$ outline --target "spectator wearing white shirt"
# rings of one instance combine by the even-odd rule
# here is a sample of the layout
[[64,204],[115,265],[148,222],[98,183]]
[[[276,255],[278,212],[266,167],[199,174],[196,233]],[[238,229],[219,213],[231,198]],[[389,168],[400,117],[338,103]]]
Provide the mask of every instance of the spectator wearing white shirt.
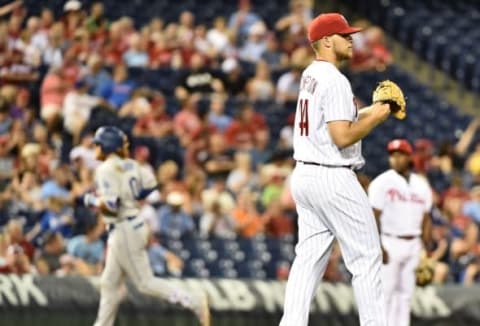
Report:
[[74,144],[77,144],[80,138],[80,134],[89,118],[93,108],[102,103],[101,98],[87,94],[88,86],[84,80],[80,80],[75,83],[74,89],[68,92],[65,97],[63,108],[64,126],[67,131],[72,134],[74,140]]

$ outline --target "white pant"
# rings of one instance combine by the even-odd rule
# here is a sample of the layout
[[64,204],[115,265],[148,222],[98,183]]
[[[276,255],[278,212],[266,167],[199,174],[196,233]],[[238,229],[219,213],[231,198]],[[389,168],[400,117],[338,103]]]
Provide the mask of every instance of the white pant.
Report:
[[106,260],[106,265],[101,278],[101,296],[99,309],[96,322],[93,326],[113,326],[117,311],[122,298],[119,294],[125,276],[128,276],[139,291],[144,294],[153,296],[174,303],[178,303],[186,308],[192,309],[194,298],[183,290],[173,288],[160,278],[155,278],[151,269],[146,251],[146,247],[148,236],[148,230],[141,219],[136,218],[130,221],[128,220],[115,224],[115,228],[110,234],[108,240],[108,248]]
[[299,241],[296,247],[296,255],[287,283],[283,317],[280,326],[304,326],[308,325],[309,309],[314,294],[326,268],[334,239],[338,240],[343,257],[348,269],[352,274],[352,282],[362,326],[386,326],[386,314],[380,277],[381,261],[380,243],[376,223],[365,192],[359,183],[354,172],[346,168],[336,168],[297,164],[292,175],[291,186],[298,213]]
[[387,264],[383,265],[382,272],[382,282],[384,289],[387,310],[389,321],[389,326],[406,326],[410,325],[410,312],[411,300],[415,287],[415,275],[414,271],[419,263],[422,246],[420,238],[409,240],[400,239],[392,236],[382,235],[382,243],[389,256],[389,260]]

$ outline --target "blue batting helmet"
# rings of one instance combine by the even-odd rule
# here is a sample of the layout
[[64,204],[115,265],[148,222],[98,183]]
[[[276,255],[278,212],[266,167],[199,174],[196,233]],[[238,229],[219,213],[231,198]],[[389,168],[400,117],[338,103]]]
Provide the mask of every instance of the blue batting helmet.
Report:
[[113,126],[103,126],[98,128],[94,136],[93,142],[101,147],[102,152],[105,154],[109,154],[115,152],[123,147],[126,136],[124,132],[118,128]]

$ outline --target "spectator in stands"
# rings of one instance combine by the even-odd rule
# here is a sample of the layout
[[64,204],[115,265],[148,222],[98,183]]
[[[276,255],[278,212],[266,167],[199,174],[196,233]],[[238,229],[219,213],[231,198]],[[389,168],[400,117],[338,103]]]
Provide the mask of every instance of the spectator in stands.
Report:
[[199,232],[202,237],[207,238],[212,235],[216,237],[230,239],[235,238],[236,232],[235,222],[230,215],[221,209],[221,205],[218,201],[214,201],[210,206],[205,208],[204,214],[200,217],[200,223]]
[[206,33],[207,35],[207,29],[204,24],[200,24],[195,27],[193,44],[196,51],[209,60],[213,59],[218,55],[210,42],[207,38]]
[[87,61],[87,66],[82,79],[86,82],[89,87],[89,93],[95,96],[102,96],[102,88],[112,82],[112,77],[110,73],[104,68],[103,59],[100,55],[95,53],[90,56]]
[[201,200],[202,206],[205,211],[212,211],[215,204],[218,203],[220,212],[223,215],[231,214],[232,209],[235,207],[235,202],[234,198],[230,192],[226,188],[226,182],[225,178],[220,175],[213,179],[209,186],[201,192]]
[[429,170],[430,172],[431,166],[431,160],[433,156],[433,152],[434,148],[433,142],[428,139],[422,139],[417,139],[414,144],[414,152],[412,158],[414,166],[415,171],[420,174],[426,175]]
[[152,96],[150,103],[150,112],[142,116],[137,120],[133,130],[133,134],[138,137],[149,137],[162,138],[168,135],[172,134],[173,128],[172,118],[168,114],[166,111],[166,102],[165,98],[161,92],[155,92]]
[[35,248],[30,242],[26,240],[23,229],[23,222],[19,219],[10,219],[5,228],[5,234],[9,239],[11,244],[15,244],[19,246],[23,249],[23,252],[27,257],[30,262],[32,262],[34,257],[35,252]]
[[149,232],[149,237],[147,241],[147,251],[151,267],[155,276],[168,276],[166,275],[180,276],[182,272],[184,264],[183,260],[178,256],[174,253],[168,250],[159,243],[150,229]]
[[214,178],[219,177],[226,178],[235,165],[233,158],[233,152],[227,148],[224,136],[220,133],[216,133],[211,135],[208,141],[208,148],[204,151],[197,153],[197,160],[202,167],[210,181]]
[[48,40],[46,48],[42,51],[43,55],[42,60],[44,64],[49,66],[52,68],[57,68],[62,66],[63,62],[63,49],[64,45],[63,30],[64,32],[63,25],[59,23],[55,23],[48,31]]
[[290,12],[286,15],[280,18],[275,24],[275,29],[280,32],[287,33],[291,36],[295,38],[305,39],[306,33],[309,24],[312,19],[312,14],[311,9],[306,6],[309,1],[301,0],[290,0]]
[[184,101],[192,94],[197,94],[203,96],[207,96],[215,92],[223,92],[224,88],[222,81],[209,70],[205,68],[205,59],[198,53],[194,53],[191,58],[191,66],[189,70],[182,75],[178,81],[178,85],[175,89],[175,95],[180,101]]
[[64,76],[62,71],[60,68],[56,68],[49,71],[43,81],[41,86],[40,97],[41,102],[40,115],[42,119],[46,123],[48,130],[53,130],[55,126],[60,120],[64,98],[67,91],[68,90],[64,81]]
[[46,209],[42,215],[39,222],[27,233],[27,239],[30,241],[38,242],[42,236],[49,232],[58,232],[65,238],[70,238],[73,234],[73,225],[75,224],[75,220],[73,216],[73,211],[70,207],[65,205],[65,203],[61,198],[55,197],[49,197],[46,201]]
[[[38,214],[42,210],[44,206],[41,199],[41,188],[39,182],[39,175],[30,171],[22,171],[21,173],[17,173],[13,179],[11,184],[11,188],[17,199],[17,203],[21,204],[23,206],[24,213],[32,213],[32,215]],[[29,251],[26,249],[27,255],[29,255]]]
[[182,194],[174,191],[167,195],[166,201],[166,205],[162,206],[157,212],[159,229],[154,230],[155,234],[162,236],[174,238],[180,238],[193,234],[195,226],[192,217],[185,212],[182,207],[184,199]]
[[477,183],[479,183],[480,179],[480,142],[475,145],[474,151],[468,155],[465,166],[466,171],[469,172],[476,182]]
[[68,183],[70,182],[72,178],[71,173],[67,165],[60,165],[54,170],[53,170],[51,179],[46,180],[42,185],[41,192],[41,196],[42,200],[46,200],[52,197],[58,198],[68,202],[69,196],[69,192],[67,188]]
[[179,22],[178,29],[178,38],[182,41],[184,41],[193,42],[194,36],[195,21],[195,17],[193,13],[190,11],[186,10],[181,12],[178,21]]
[[248,100],[253,102],[260,101],[269,101],[275,98],[275,86],[271,78],[270,69],[267,63],[261,60],[257,62],[256,67],[255,74],[252,78],[248,80],[246,87],[247,96]]
[[266,221],[265,228],[265,233],[271,237],[280,238],[286,236],[290,236],[294,234],[293,220],[286,215],[282,207],[280,200],[273,200],[265,207],[265,211],[262,216],[262,220]]
[[125,33],[123,25],[120,21],[115,21],[110,25],[109,34],[107,40],[102,48],[102,54],[104,58],[107,65],[117,66],[123,63],[123,54],[128,48],[128,43],[125,37]]
[[37,270],[40,275],[47,275],[52,274],[61,267],[60,261],[60,257],[66,252],[65,246],[64,239],[60,232],[48,232],[43,236],[42,245],[39,257],[36,258],[35,265]]
[[232,215],[234,219],[238,234],[243,237],[250,238],[260,234],[263,234],[266,221],[262,217],[259,213],[256,208],[255,202],[254,195],[249,189],[244,188],[238,195],[236,207],[232,211]]
[[110,24],[108,20],[104,14],[104,6],[102,2],[93,2],[90,8],[90,15],[86,18],[85,23],[86,28],[93,37],[96,42],[100,43],[104,41],[108,34],[108,29]]
[[257,22],[250,27],[248,37],[243,44],[239,49],[238,55],[241,60],[252,63],[255,63],[259,61],[266,50],[266,34],[267,30],[265,24],[262,22]]
[[234,120],[225,132],[225,137],[228,145],[236,149],[250,150],[253,147],[256,133],[263,130],[268,130],[268,126],[265,119],[264,115],[255,111],[251,102],[244,102],[241,106]]
[[210,109],[208,115],[208,119],[209,123],[215,127],[218,131],[222,133],[228,128],[232,121],[232,119],[229,115],[225,113],[225,97],[223,94],[215,93],[210,97]]
[[28,257],[25,253],[23,247],[17,244],[12,244],[7,247],[5,259],[6,264],[0,268],[0,274],[15,274],[19,275],[28,274],[36,274],[36,269],[32,266]]
[[0,136],[0,184],[4,185],[9,183],[13,176],[14,169],[15,165],[15,157],[11,151],[11,147],[9,144],[9,136],[6,134]]
[[270,206],[271,202],[278,201],[280,198],[283,191],[284,184],[286,175],[285,177],[284,171],[280,168],[274,165],[265,165],[261,172],[261,179],[265,181],[262,185],[263,189],[261,193],[261,203],[264,208]]
[[240,98],[244,96],[246,91],[245,91],[247,80],[242,72],[241,67],[236,58],[229,57],[222,62],[221,69],[223,74],[221,78],[226,92],[230,96]]
[[73,144],[78,144],[80,139],[80,135],[90,118],[91,113],[94,108],[103,104],[108,105],[105,101],[98,97],[87,94],[89,86],[85,80],[78,80],[75,84],[73,89],[67,92],[63,105],[63,122],[65,130],[69,132],[73,137]]
[[70,239],[67,244],[67,253],[73,257],[82,261],[88,267],[87,271],[90,272],[86,275],[99,275],[102,270],[102,264],[104,261],[104,255],[105,247],[101,237],[104,232],[104,225],[101,219],[99,219],[87,226],[86,233],[85,235],[78,235]]
[[127,67],[124,64],[114,65],[113,79],[105,84],[102,89],[101,96],[109,102],[113,107],[118,109],[127,102],[136,85],[134,81],[129,79]]
[[278,80],[276,87],[276,101],[281,104],[296,103],[300,86],[300,80],[301,74],[303,70],[303,66],[293,64],[288,71],[282,74]]
[[268,129],[264,129],[262,130],[258,130],[255,134],[254,142],[254,146],[249,151],[252,161],[252,166],[256,171],[272,157],[273,153],[270,142],[270,133]]
[[82,3],[77,0],[70,0],[65,3],[63,8],[64,14],[62,20],[64,24],[65,30],[65,36],[68,38],[72,38],[76,30],[82,26],[85,15],[84,11],[82,9]]
[[149,57],[147,51],[146,44],[143,43],[139,34],[133,34],[129,39],[129,48],[123,55],[123,59],[127,67],[147,67],[149,62]]
[[153,69],[162,68],[166,68],[171,67],[173,58],[173,50],[168,44],[165,36],[162,32],[159,32],[152,34],[152,40],[153,44],[149,51],[149,67]]
[[270,69],[270,71],[275,72],[280,71],[288,67],[288,63],[289,61],[288,57],[285,53],[280,50],[278,39],[272,34],[268,34],[266,41],[266,48],[261,57],[261,59],[267,64]]
[[202,127],[202,122],[197,112],[198,108],[199,94],[194,94],[192,95],[188,95],[183,104],[181,111],[174,116],[173,125],[174,134],[177,136],[183,146],[186,147],[192,142],[194,138],[200,131]]
[[93,136],[91,132],[84,132],[81,138],[80,143],[71,150],[69,154],[70,161],[74,167],[78,170],[83,167],[87,168],[88,170],[92,171],[98,166],[99,162],[95,157],[95,147],[93,143]]
[[372,26],[367,20],[358,20],[353,25],[362,29],[362,31],[353,36],[353,48],[354,54],[353,59],[350,63],[350,68],[354,71],[359,71],[372,70],[383,71],[393,60],[392,55],[385,45],[384,34],[382,30],[377,26]]
[[139,118],[144,116],[151,112],[151,105],[148,99],[150,91],[149,89],[142,87],[133,91],[131,97],[120,109],[118,113],[119,117],[126,117]]
[[208,30],[206,37],[209,42],[214,50],[217,56],[222,57],[227,57],[233,54],[234,50],[231,40],[232,37],[231,32],[227,27],[225,17],[219,16],[214,19],[212,28]]
[[227,189],[228,189],[235,194],[239,193],[241,189],[246,188],[253,189],[258,183],[258,177],[252,169],[251,155],[247,152],[239,151],[235,153],[235,166],[228,175],[226,182]]
[[237,44],[242,44],[245,39],[250,31],[251,27],[257,22],[261,22],[261,18],[254,12],[252,11],[251,4],[250,0],[238,0],[238,10],[231,15],[229,19],[228,27],[232,32],[235,38]]
[[[39,78],[38,74],[33,69],[33,67],[24,60],[24,49],[19,47],[11,49],[8,57],[8,61],[3,64],[0,70],[0,77],[3,83],[6,83],[19,86],[28,86],[30,82],[34,82]],[[32,58],[31,53],[29,58]]]

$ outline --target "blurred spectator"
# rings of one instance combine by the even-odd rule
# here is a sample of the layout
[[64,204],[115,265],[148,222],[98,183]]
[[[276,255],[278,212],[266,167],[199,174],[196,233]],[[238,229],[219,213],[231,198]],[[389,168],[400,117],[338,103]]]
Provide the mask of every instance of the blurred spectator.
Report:
[[85,167],[92,171],[98,166],[99,162],[95,157],[95,147],[93,143],[93,137],[92,133],[85,132],[81,138],[80,143],[71,150],[69,154],[69,159],[74,166],[78,171],[81,167]]
[[115,65],[113,75],[113,80],[107,82],[102,86],[101,96],[107,100],[113,107],[118,109],[129,100],[131,94],[135,88],[135,82],[129,79],[127,67],[122,64],[118,64],[120,65]]
[[222,133],[228,128],[232,121],[232,119],[229,115],[225,113],[225,96],[214,92],[210,98],[210,109],[208,115],[208,119],[209,123],[215,127],[219,131]]
[[26,240],[23,229],[23,222],[19,219],[10,219],[6,226],[5,230],[5,234],[9,239],[11,244],[15,244],[19,246],[23,249],[23,253],[28,257],[29,262],[32,262],[34,257],[35,252],[35,248],[30,242]]
[[108,20],[104,14],[104,6],[102,2],[95,2],[91,5],[90,14],[85,21],[85,25],[89,32],[97,42],[101,42],[107,37],[108,33],[108,29],[110,24]]
[[355,35],[353,35],[353,43],[354,57],[350,64],[350,68],[355,71],[372,70],[382,71],[394,61],[392,55],[385,43],[385,38],[383,30],[377,26],[370,26],[368,22],[360,21],[353,25],[363,28],[362,32]]
[[266,48],[261,57],[261,58],[268,66],[272,72],[276,72],[287,68],[289,59],[287,55],[280,49],[278,39],[273,35],[268,35],[266,41]]
[[68,0],[64,5],[63,9],[64,15],[62,18],[65,28],[65,36],[68,38],[72,38],[76,30],[81,27],[85,14],[82,8],[82,3],[77,0]]
[[148,98],[150,91],[149,89],[142,87],[138,88],[132,92],[131,97],[120,109],[118,113],[119,117],[125,117],[125,116],[129,117],[138,118],[142,117],[150,113],[152,109]]
[[270,69],[267,63],[261,60],[257,62],[256,67],[255,74],[252,78],[248,80],[246,88],[248,100],[253,102],[258,101],[269,101],[273,99],[275,95],[275,86],[271,80]]
[[234,166],[233,155],[232,151],[226,147],[225,139],[222,134],[218,133],[213,133],[208,140],[208,146],[206,150],[201,152],[197,154],[197,160],[200,164],[204,170],[210,180],[219,177],[226,178]]
[[236,11],[230,16],[228,26],[232,31],[235,37],[237,44],[241,44],[245,39],[250,31],[251,27],[257,22],[261,22],[261,18],[254,12],[252,11],[251,4],[250,0],[238,0],[238,10]]
[[91,54],[87,61],[87,66],[82,79],[86,82],[89,87],[89,93],[95,96],[101,96],[103,88],[104,87],[112,82],[112,76],[104,67],[103,61],[102,57],[98,54]]
[[137,120],[133,130],[133,134],[138,137],[152,137],[161,138],[166,136],[172,133],[173,128],[172,119],[166,111],[166,105],[164,96],[160,93],[155,93],[152,98],[150,104],[150,111],[145,115],[141,117]]
[[66,252],[63,236],[58,232],[48,232],[44,235],[41,248],[39,257],[36,259],[35,264],[37,270],[40,275],[47,275],[52,274],[61,267],[60,261],[60,257]]
[[305,39],[310,21],[312,20],[312,15],[311,8],[307,8],[307,3],[311,1],[299,0],[290,0],[290,11],[287,15],[282,17],[277,21],[275,25],[275,29],[281,32],[285,32],[289,34],[294,37],[301,38]]
[[46,47],[43,51],[43,55],[42,59],[44,64],[49,66],[53,69],[61,67],[63,63],[63,55],[64,39],[63,35],[64,31],[63,25],[60,23],[54,23],[48,30],[48,42]]
[[229,57],[222,62],[221,69],[223,73],[222,80],[226,93],[231,96],[240,97],[245,95],[245,89],[247,81],[243,73],[242,72],[241,67],[237,60],[233,57]]
[[252,169],[251,155],[247,152],[242,152],[240,151],[235,153],[235,166],[230,172],[227,178],[226,183],[227,188],[235,194],[239,193],[241,189],[248,188],[253,189],[258,183],[258,178],[256,174]]
[[182,194],[174,191],[167,195],[166,201],[166,205],[162,206],[157,212],[158,220],[158,229],[154,230],[155,234],[162,236],[174,238],[181,238],[192,233],[194,230],[194,223],[192,217],[185,212],[182,207],[184,200]]
[[233,54],[234,50],[233,46],[231,42],[232,37],[231,32],[227,27],[225,17],[219,16],[214,19],[212,28],[208,30],[206,37],[210,44],[211,44],[217,55],[221,57],[226,57]]
[[279,200],[272,200],[266,207],[266,209],[262,216],[262,220],[266,221],[265,230],[266,234],[273,237],[278,238],[294,234],[293,220],[286,215]]
[[438,169],[445,175],[452,175],[452,173],[457,173],[463,170],[465,165],[465,156],[467,151],[480,124],[480,119],[473,119],[469,124],[456,143],[454,145],[449,141],[445,141],[440,144],[438,152],[432,160],[432,166]]
[[102,269],[102,264],[104,260],[104,255],[105,247],[101,237],[104,232],[104,225],[100,218],[94,223],[92,223],[87,227],[85,235],[77,235],[69,240],[67,246],[67,253],[73,257],[83,261],[83,263],[87,265],[89,271],[88,275],[99,275]]
[[188,146],[193,140],[195,136],[199,133],[202,127],[202,122],[197,112],[198,108],[198,104],[199,98],[198,94],[194,94],[187,97],[184,102],[180,112],[175,115],[173,121],[173,126],[174,132],[184,147]]
[[222,92],[224,87],[221,80],[216,77],[209,69],[205,68],[205,60],[200,54],[196,53],[192,55],[190,69],[183,74],[178,81],[177,86],[175,89],[175,95],[180,101],[184,101],[188,98],[190,94],[209,95],[214,92]]
[[300,88],[300,80],[303,67],[293,63],[288,71],[282,74],[278,80],[276,87],[276,101],[281,104],[296,103],[298,97],[298,93]]
[[234,218],[238,234],[243,237],[250,238],[260,234],[263,234],[264,230],[264,226],[267,221],[263,219],[257,210],[255,204],[254,194],[248,189],[244,188],[239,194],[237,199],[237,203],[236,207],[232,211],[232,215]]
[[248,37],[243,44],[239,49],[238,57],[242,60],[248,62],[254,63],[259,61],[266,50],[266,34],[267,30],[265,24],[262,22],[257,22],[251,26],[249,30]]
[[208,209],[206,209],[204,213],[200,219],[200,224],[199,231],[201,236],[207,238],[211,235],[221,238],[231,239],[236,237],[236,231],[235,222],[229,214],[222,209],[220,204],[218,201],[214,201]]
[[257,171],[272,157],[273,153],[270,142],[270,132],[267,128],[262,130],[258,130],[255,134],[254,139],[254,146],[249,150],[250,156],[251,154],[252,167]]
[[36,269],[32,266],[28,257],[25,253],[23,247],[17,244],[12,244],[7,247],[5,259],[5,265],[0,268],[0,274],[15,274],[19,275],[26,274],[36,274]]
[[63,72],[59,67],[54,69],[50,70],[44,79],[41,86],[40,96],[41,102],[40,115],[47,125],[48,129],[52,130],[56,124],[60,120],[64,99],[67,89],[64,79]]
[[64,127],[73,137],[73,143],[77,145],[80,139],[80,135],[90,118],[91,113],[94,108],[102,104],[102,99],[88,94],[88,90],[89,86],[85,80],[78,80],[75,84],[73,89],[68,92],[65,97],[63,107]]
[[147,51],[146,44],[143,43],[139,35],[140,34],[133,34],[129,39],[130,45],[129,43],[129,48],[123,55],[123,59],[127,67],[147,67],[149,61],[149,57]]
[[265,165],[261,171],[262,179],[266,181],[263,185],[263,190],[261,194],[261,202],[264,208],[270,206],[271,202],[279,200],[283,191],[285,176],[284,172],[278,167],[273,165]]
[[263,130],[268,130],[268,126],[265,119],[264,115],[255,111],[253,105],[248,102],[242,104],[234,120],[226,130],[225,133],[225,137],[228,145],[236,149],[250,150],[253,146],[256,133]]
[[172,65],[173,55],[173,50],[168,44],[165,35],[162,33],[158,32],[152,35],[152,39],[153,45],[149,51],[149,66],[153,69],[170,67]]
[[71,174],[67,165],[61,165],[55,169],[52,173],[52,178],[45,181],[42,185],[41,192],[41,196],[42,200],[46,200],[52,197],[67,201],[69,198],[69,192],[67,186],[71,179]]
[[235,207],[235,202],[234,198],[230,192],[226,188],[226,183],[225,178],[219,176],[214,178],[208,188],[203,190],[201,194],[202,207],[203,207],[205,211],[209,211],[210,212],[214,210],[213,207],[218,204],[219,206],[220,213],[224,215],[227,214],[231,214],[232,209]]
[[434,145],[431,140],[425,139],[417,139],[414,143],[414,152],[412,158],[414,166],[415,171],[420,174],[426,175],[426,174],[431,168],[431,160],[433,156]]

